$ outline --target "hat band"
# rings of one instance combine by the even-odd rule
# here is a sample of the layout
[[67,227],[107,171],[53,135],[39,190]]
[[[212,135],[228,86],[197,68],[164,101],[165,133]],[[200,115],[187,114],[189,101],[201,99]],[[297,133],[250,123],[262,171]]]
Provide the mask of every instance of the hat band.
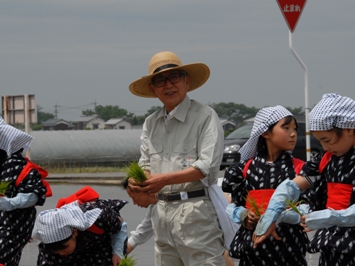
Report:
[[154,73],[161,72],[159,71],[169,68],[176,67],[179,65],[173,64],[168,64],[164,65],[156,69],[155,69],[153,73]]

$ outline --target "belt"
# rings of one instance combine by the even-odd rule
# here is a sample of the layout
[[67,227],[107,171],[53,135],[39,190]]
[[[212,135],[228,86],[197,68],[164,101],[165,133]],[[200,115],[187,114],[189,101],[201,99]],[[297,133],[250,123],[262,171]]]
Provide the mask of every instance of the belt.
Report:
[[189,198],[201,197],[206,196],[206,193],[204,189],[200,189],[202,190],[190,191],[172,192],[162,193],[158,194],[158,196],[159,200],[168,201],[186,200]]

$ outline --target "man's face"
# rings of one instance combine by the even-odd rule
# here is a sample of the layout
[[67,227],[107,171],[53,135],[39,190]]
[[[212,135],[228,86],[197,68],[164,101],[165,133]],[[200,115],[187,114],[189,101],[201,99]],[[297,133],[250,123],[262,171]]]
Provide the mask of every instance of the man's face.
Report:
[[[149,87],[151,91],[155,94],[164,105],[167,111],[169,112],[173,110],[175,106],[179,105],[183,101],[186,96],[189,87],[190,81],[189,77],[185,74],[178,70],[171,70],[154,76],[152,80],[154,82]],[[157,86],[155,80],[165,80],[165,84],[162,86]],[[174,80],[180,80],[176,83],[174,83]]]
[[137,192],[133,191],[128,185],[127,190],[127,192],[130,197],[132,198],[134,205],[137,205],[141,207],[146,208],[148,207],[150,203],[149,202],[149,194],[141,192]]

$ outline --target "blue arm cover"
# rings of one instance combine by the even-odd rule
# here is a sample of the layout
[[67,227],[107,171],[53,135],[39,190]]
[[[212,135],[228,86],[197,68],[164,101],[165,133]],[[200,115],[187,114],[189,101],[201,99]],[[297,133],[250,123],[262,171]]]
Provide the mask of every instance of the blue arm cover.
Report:
[[114,234],[111,235],[111,243],[113,251],[113,253],[117,255],[122,259],[124,254],[123,255],[123,251],[124,243],[127,237],[127,223],[125,222],[123,222],[121,226],[121,230],[118,233]]
[[290,180],[285,180],[279,185],[273,194],[268,205],[266,212],[261,217],[258,223],[254,233],[258,236],[260,236],[264,234],[270,226],[272,222],[275,222],[280,214],[287,208],[287,203],[285,203],[285,199],[287,198],[293,201],[299,198],[301,192],[298,186],[294,181]]
[[[279,216],[276,221],[276,224],[283,223],[295,224],[299,224],[301,221],[301,216],[296,212],[291,209],[290,209],[283,211]],[[304,215],[308,213],[309,211],[309,205],[307,204],[302,204],[296,208]]]
[[315,211],[311,213],[306,216],[306,224],[309,229],[315,230],[323,228],[328,228],[332,226],[336,225],[344,227],[351,227],[355,226],[355,205],[351,205],[350,207],[344,210],[339,210],[327,209],[319,211]]
[[14,198],[0,197],[0,210],[5,211],[11,211],[15,209],[20,209],[29,207],[33,206],[37,203],[38,199],[38,196],[34,193],[18,193]]
[[238,206],[238,207],[233,203],[229,204],[228,204],[226,208],[226,211],[231,220],[236,223],[241,224],[246,217],[247,215],[247,209],[246,209],[242,206]]

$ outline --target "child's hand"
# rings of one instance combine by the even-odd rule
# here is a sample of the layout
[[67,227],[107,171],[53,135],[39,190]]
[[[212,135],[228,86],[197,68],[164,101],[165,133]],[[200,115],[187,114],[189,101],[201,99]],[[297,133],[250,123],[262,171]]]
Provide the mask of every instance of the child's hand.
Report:
[[251,210],[250,211],[249,209],[248,214],[244,222],[244,226],[248,229],[251,230],[255,228],[258,221],[259,221],[260,217],[261,216],[256,215],[256,213]]
[[311,229],[307,227],[306,222],[306,215],[302,216],[301,217],[301,221],[300,225],[304,228],[303,232],[308,232],[312,231]]
[[120,264],[121,260],[121,259],[117,254],[113,254],[112,257],[112,265],[114,266],[118,266]]

